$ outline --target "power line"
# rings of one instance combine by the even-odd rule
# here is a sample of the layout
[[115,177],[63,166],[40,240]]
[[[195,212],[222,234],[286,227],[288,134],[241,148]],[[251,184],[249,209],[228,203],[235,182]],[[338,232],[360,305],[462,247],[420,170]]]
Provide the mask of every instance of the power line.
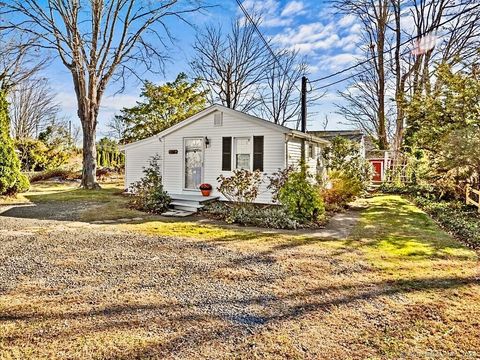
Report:
[[[372,69],[368,68],[361,71],[338,80],[319,87],[315,88],[315,90],[319,90],[324,89],[337,84],[356,77],[367,72],[371,70]],[[454,30],[457,30],[465,26],[474,24],[471,22],[463,25],[456,29]],[[408,51],[401,53],[401,55],[405,55],[409,52]],[[445,35],[453,32],[454,31],[450,31],[445,34]],[[394,59],[390,59],[386,62],[390,62]]]
[[[462,15],[475,9],[480,7],[480,3],[471,8],[463,11],[459,13],[447,20],[437,25],[432,25],[429,30],[425,31],[424,33],[410,38],[400,44],[402,46],[431,32],[435,27],[438,28],[454,20]],[[371,57],[356,64],[326,76],[316,79],[308,81],[312,83],[328,79],[365,64],[375,59],[379,55],[375,55]],[[333,85],[351,78],[349,77],[342,80],[337,81],[325,86],[326,87]],[[383,51],[383,54],[386,54],[394,50],[395,50],[396,46]],[[365,72],[364,70],[363,72],[353,75],[354,76],[358,75]],[[325,87],[321,86],[320,89]],[[401,54],[405,56],[405,53]],[[460,26],[463,27],[464,25]]]
[[[258,27],[256,23],[248,12],[245,8],[240,0],[236,0],[236,2],[244,14],[247,19],[252,25],[264,44],[271,54],[273,58],[278,64],[280,68],[286,77],[292,82],[292,80],[285,69],[275,53],[270,46],[270,45],[261,32]],[[296,84],[294,82],[294,85],[299,92],[300,90]]]

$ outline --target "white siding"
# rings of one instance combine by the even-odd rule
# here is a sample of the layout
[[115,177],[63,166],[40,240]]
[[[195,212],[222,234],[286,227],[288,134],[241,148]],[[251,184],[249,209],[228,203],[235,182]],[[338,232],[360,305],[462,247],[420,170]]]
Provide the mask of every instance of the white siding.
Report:
[[[184,190],[184,178],[183,139],[190,137],[208,137],[210,144],[208,148],[204,149],[204,175],[202,181],[211,184],[213,188],[212,195],[222,196],[216,189],[218,185],[217,178],[220,174],[228,176],[233,172],[221,170],[222,160],[222,137],[243,137],[264,136],[264,173],[269,174],[285,167],[285,134],[260,125],[250,121],[238,118],[226,113],[223,114],[223,126],[214,126],[214,113],[210,113],[194,122],[167,135],[162,139],[165,147],[163,182],[166,190],[172,194],[189,193],[196,193],[189,190]],[[271,203],[271,194],[266,188],[267,184],[265,180],[260,189],[260,194],[257,199],[257,203]],[[178,150],[178,154],[169,154],[169,150]],[[251,143],[253,157],[253,139]]]
[[139,145],[125,150],[125,186],[127,189],[135,182],[139,180],[143,177],[143,169],[149,165],[151,158],[157,154],[163,157],[163,147],[161,142],[155,138],[150,141],[140,144]]
[[[306,163],[308,167],[308,171],[314,176],[316,176],[317,172],[324,173],[323,158],[323,154],[322,156],[323,149],[320,145],[306,141],[306,147],[305,151],[306,159]],[[293,138],[288,141],[287,145],[287,149],[288,165],[292,165],[296,166],[299,165],[301,157],[301,147],[302,141],[298,138]],[[311,145],[315,147],[314,153],[314,157],[310,157],[310,149]]]
[[288,162],[288,166],[292,165],[297,167],[300,163],[301,155],[301,139],[295,138],[288,140],[287,146]]

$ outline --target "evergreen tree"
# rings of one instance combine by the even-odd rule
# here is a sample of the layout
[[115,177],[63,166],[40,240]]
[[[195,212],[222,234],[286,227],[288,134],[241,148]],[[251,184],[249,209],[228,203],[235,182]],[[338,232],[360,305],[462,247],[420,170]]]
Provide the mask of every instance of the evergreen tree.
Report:
[[206,92],[200,89],[202,83],[198,79],[192,82],[189,82],[186,74],[180,73],[174,82],[168,82],[162,85],[156,85],[146,81],[140,96],[145,100],[130,108],[125,108],[121,110],[121,114],[116,116],[116,121],[124,124],[126,129],[122,142],[126,143],[143,139],[156,134],[166,129],[204,109],[206,105]]
[[19,192],[27,190],[29,186],[28,178],[20,172],[21,167],[20,162],[15,151],[13,141],[10,136],[10,124],[8,112],[8,103],[6,99],[6,94],[4,90],[0,90],[0,195],[13,195]]

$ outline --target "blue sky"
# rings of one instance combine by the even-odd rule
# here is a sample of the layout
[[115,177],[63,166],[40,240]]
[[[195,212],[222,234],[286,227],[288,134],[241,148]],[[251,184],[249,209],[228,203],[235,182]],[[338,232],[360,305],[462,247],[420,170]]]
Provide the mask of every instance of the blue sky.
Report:
[[[353,64],[358,53],[355,45],[359,41],[360,27],[356,22],[354,17],[335,14],[334,10],[326,2],[318,0],[267,0],[263,1],[245,0],[244,4],[247,9],[263,13],[262,32],[273,41],[274,46],[298,50],[307,59],[311,73],[309,78],[313,79],[324,76]],[[176,40],[168,50],[172,60],[166,64],[165,76],[152,75],[144,76],[149,80],[159,83],[173,80],[180,71],[189,72],[188,63],[192,56],[191,46],[195,37],[195,29],[183,23],[171,21],[171,28]],[[107,122],[123,107],[133,106],[138,98],[141,86],[138,82],[131,80],[123,93],[114,95],[119,87],[111,83],[103,100],[99,118],[99,137],[105,134]],[[54,91],[58,93],[57,98],[62,108],[62,112],[74,122],[79,122],[76,113],[76,102],[69,73],[57,60],[46,70]],[[309,129],[322,129],[326,114],[329,118],[328,129],[348,128],[341,116],[335,113],[334,103],[339,101],[336,90],[345,88],[349,83],[343,83],[329,89],[324,98],[313,108],[309,109],[310,113]],[[208,0],[217,5],[204,13],[191,16],[191,20],[198,29],[210,23],[228,25],[230,19],[241,14],[235,0]],[[318,84],[326,84],[338,78],[332,78]]]

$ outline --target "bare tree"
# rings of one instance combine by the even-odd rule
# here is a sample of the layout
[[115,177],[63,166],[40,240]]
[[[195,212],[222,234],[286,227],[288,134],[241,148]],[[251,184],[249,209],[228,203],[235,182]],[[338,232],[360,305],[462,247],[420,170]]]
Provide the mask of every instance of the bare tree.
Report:
[[83,130],[83,169],[81,186],[87,189],[99,188],[96,178],[96,131],[100,104],[107,86],[111,80],[122,80],[129,74],[137,75],[143,71],[160,70],[166,57],[164,50],[164,37],[172,37],[166,19],[172,18],[187,22],[185,15],[201,9],[199,2],[194,0],[181,2],[177,0],[150,1],[146,0],[49,0],[41,3],[35,0],[10,0],[0,11],[0,16],[8,14],[6,26],[31,34],[42,41],[41,46],[55,51],[63,64],[71,73],[78,106],[78,114]]
[[[363,44],[361,47],[366,57],[372,59],[368,63],[374,72],[375,82],[371,83],[368,91],[373,90],[375,109],[369,109],[374,110],[376,118],[375,123],[376,132],[375,136],[378,140],[378,147],[383,150],[388,148],[387,120],[386,107],[387,79],[387,70],[385,52],[388,42],[387,35],[392,14],[392,8],[389,0],[339,0],[336,5],[342,12],[355,15],[362,24],[363,34]],[[359,104],[363,107],[369,104]]]
[[379,140],[378,134],[384,130],[387,137],[392,132],[391,119],[394,109],[387,103],[385,109],[384,123],[383,128],[379,121],[380,119],[378,115],[379,111],[378,90],[378,74],[371,64],[367,63],[360,66],[358,71],[360,74],[354,77],[352,83],[347,90],[338,92],[345,102],[337,104],[338,114],[342,115],[350,123],[361,129],[372,138]]
[[250,111],[260,103],[260,85],[266,78],[266,69],[272,60],[269,51],[256,35],[254,26],[245,19],[237,19],[232,22],[230,30],[226,35],[221,27],[210,26],[197,35],[194,46],[195,56],[191,64],[192,70],[195,76],[203,80],[205,86],[210,92],[210,102],[219,102],[227,107],[243,111]]
[[46,79],[27,79],[16,85],[12,90],[9,97],[10,107],[11,128],[13,137],[20,138],[37,137],[39,132],[53,119],[57,117],[59,110],[59,105],[55,100],[55,94],[51,90]]
[[299,86],[301,78],[307,74],[308,67],[303,61],[299,61],[298,56],[298,52],[283,50],[276,55],[277,61],[272,60],[271,64],[266,70],[266,85],[261,95],[261,103],[262,101],[261,114],[266,118],[277,124],[284,125],[294,120],[297,121],[300,108],[300,95]]
[[43,58],[39,60],[34,46],[36,41],[34,37],[27,36],[12,30],[5,29],[0,24],[0,90],[9,91],[17,84],[33,76],[48,62],[48,58]]
[[127,126],[125,122],[121,117],[117,116],[113,116],[112,118],[107,125],[108,130],[107,135],[108,136],[113,138],[117,140],[118,141],[122,140],[124,137],[126,129],[127,131]]

